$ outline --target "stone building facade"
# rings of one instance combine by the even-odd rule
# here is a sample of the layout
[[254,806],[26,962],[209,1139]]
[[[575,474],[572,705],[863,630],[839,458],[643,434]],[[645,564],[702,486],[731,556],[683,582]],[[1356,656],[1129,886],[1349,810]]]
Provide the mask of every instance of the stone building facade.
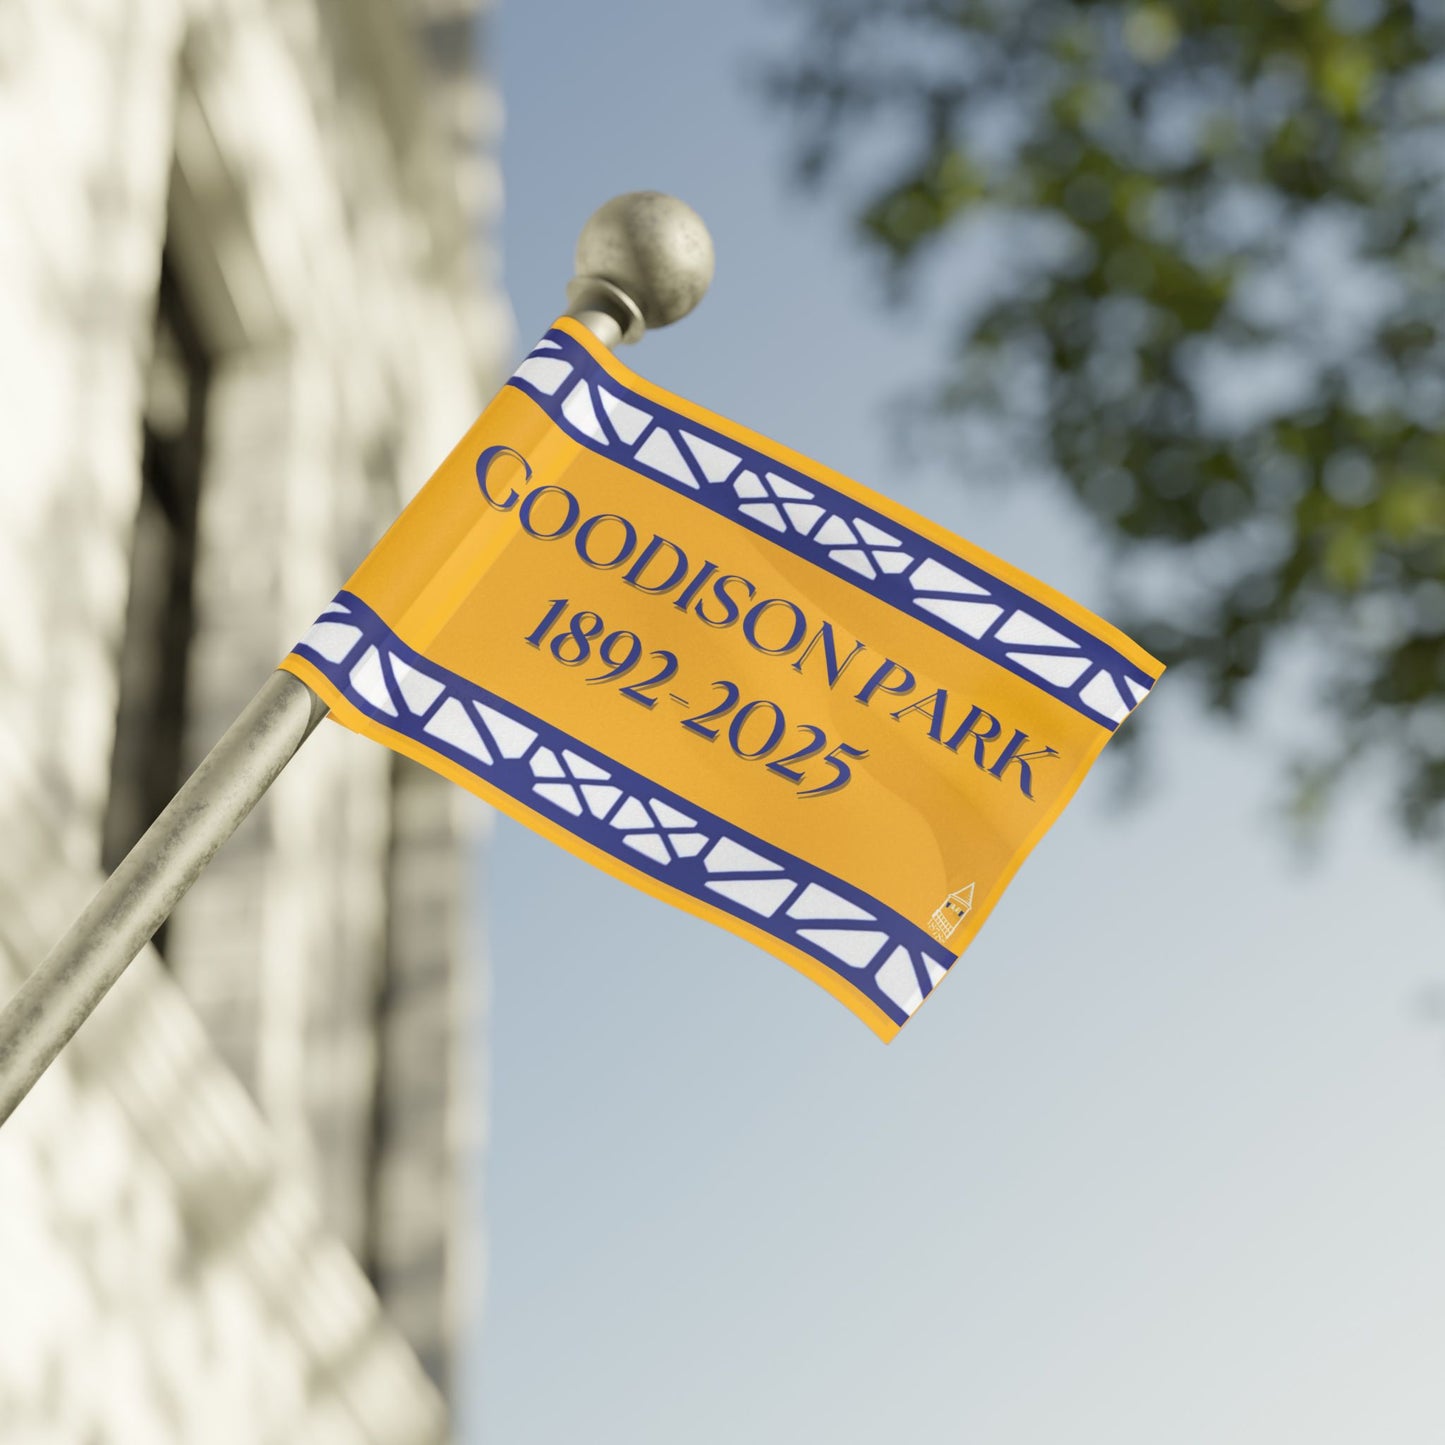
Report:
[[[498,202],[495,97],[481,77],[479,0],[0,0],[0,647],[0,994],[33,965],[477,412],[502,372],[512,335],[486,240]],[[0,1438],[8,1442],[418,1442],[448,1439],[457,1343],[482,1282],[467,1164],[481,1146],[485,1080],[473,1045],[484,992],[469,899],[486,818],[474,799],[341,729],[325,724],[0,1134]]]

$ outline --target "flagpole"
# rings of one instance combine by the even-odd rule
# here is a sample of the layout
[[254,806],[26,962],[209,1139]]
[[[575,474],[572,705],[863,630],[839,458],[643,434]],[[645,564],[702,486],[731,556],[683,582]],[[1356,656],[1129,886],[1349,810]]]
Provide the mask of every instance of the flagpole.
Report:
[[[247,816],[329,710],[322,700],[296,677],[278,670],[270,677],[0,1014],[0,1125],[5,1120],[156,931],[216,853]],[[666,325],[686,315],[704,295],[714,272],[712,242],[700,218],[680,200],[653,192],[636,192],[611,199],[589,218],[577,242],[576,273],[567,288],[568,312],[608,347],[638,340],[646,330]]]

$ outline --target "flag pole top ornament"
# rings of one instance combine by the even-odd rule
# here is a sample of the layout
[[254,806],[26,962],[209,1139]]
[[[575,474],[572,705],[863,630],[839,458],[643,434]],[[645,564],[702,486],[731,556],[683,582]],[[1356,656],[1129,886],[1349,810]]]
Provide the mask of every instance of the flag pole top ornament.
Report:
[[585,223],[576,246],[575,275],[567,290],[572,314],[591,309],[611,316],[618,325],[622,342],[636,342],[647,330],[669,325],[690,313],[704,296],[714,276],[715,260],[713,242],[701,217],[685,202],[657,191],[639,191],[617,196],[600,207]]

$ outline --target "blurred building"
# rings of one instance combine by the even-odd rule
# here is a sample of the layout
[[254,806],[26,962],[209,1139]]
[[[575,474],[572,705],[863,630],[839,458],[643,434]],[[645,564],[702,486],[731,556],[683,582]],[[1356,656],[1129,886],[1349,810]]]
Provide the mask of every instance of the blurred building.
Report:
[[[60,932],[480,408],[511,343],[488,240],[498,201],[495,97],[480,75],[476,0],[3,0],[0,20],[0,976],[6,994]],[[326,724],[0,1135],[0,1439],[11,1442],[415,1442],[447,1439],[457,1340],[481,1280],[464,1164],[480,1142],[485,1081],[468,1044],[480,1007],[477,939],[467,937],[466,897],[482,810],[456,788]]]

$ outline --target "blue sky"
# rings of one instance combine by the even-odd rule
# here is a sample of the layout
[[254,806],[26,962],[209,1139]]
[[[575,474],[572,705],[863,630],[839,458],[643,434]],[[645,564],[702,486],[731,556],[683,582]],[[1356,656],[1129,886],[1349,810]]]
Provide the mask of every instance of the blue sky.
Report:
[[[1171,675],[1149,703],[1149,740],[1137,776],[1107,754],[939,994],[888,1049],[824,994],[759,950],[611,880],[506,820],[498,821],[485,881],[491,966],[486,1322],[467,1388],[469,1433],[492,1444],[676,1445],[902,1442],[1310,1445],[1439,1445],[1445,1419],[1445,1034],[1422,1005],[1445,981],[1440,861],[1399,844],[1377,774],[1356,777],[1318,849],[1302,855],[1280,820],[1280,745],[1297,732],[1301,693],[1289,678],[1269,689],[1244,730],[1206,720],[1188,680]],[[1085,526],[1044,488],[999,486],[898,458],[886,407],[939,357],[942,329],[925,302],[894,312],[834,206],[790,187],[782,125],[747,88],[748,66],[780,32],[761,7],[654,0],[511,0],[494,22],[492,63],[506,98],[504,252],[523,350],[561,308],[578,226],[600,201],[629,188],[673,190],[705,215],[719,251],[715,287],[694,316],[628,350],[626,362],[659,382],[886,491],[1108,614],[1107,556]],[[550,925],[560,908],[589,920],[589,949],[564,951]]]

